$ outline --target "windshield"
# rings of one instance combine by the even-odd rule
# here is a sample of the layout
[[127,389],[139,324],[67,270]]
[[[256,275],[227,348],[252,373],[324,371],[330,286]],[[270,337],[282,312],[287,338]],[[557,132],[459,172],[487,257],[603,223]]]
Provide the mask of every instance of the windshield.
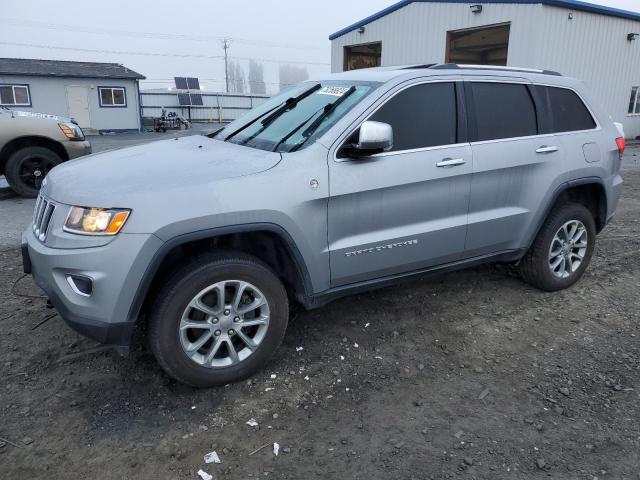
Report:
[[224,129],[216,134],[214,138],[269,151],[289,152],[308,146],[338,120],[372,91],[380,85],[379,83],[346,81],[320,81],[316,82],[306,82],[284,90],[244,116],[230,124]]

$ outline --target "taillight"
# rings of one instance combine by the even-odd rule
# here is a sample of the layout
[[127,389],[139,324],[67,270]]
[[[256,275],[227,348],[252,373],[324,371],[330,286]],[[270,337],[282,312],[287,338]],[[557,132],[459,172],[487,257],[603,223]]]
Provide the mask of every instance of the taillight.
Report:
[[616,144],[620,155],[622,155],[624,154],[626,143],[625,145],[625,140],[623,137],[620,137],[616,138]]

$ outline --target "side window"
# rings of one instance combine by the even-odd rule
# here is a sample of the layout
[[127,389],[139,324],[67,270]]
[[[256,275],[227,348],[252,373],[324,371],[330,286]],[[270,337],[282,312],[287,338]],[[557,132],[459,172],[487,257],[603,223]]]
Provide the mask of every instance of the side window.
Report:
[[631,115],[640,114],[640,100],[639,95],[640,87],[634,86],[633,88],[632,86],[630,101],[628,110],[628,114]]
[[518,84],[487,82],[471,82],[470,87],[472,92],[477,132],[477,141],[483,141],[536,135],[538,132],[536,112],[533,101],[526,85]]
[[565,88],[547,87],[542,87],[548,96],[548,104],[551,109],[550,115],[552,123],[552,129],[553,133],[587,130],[595,128],[596,124],[590,112],[576,93],[571,90]]
[[126,95],[124,87],[98,87],[99,97],[99,103],[100,107],[126,107]]
[[407,88],[394,96],[368,119],[390,124],[393,129],[394,143],[392,151],[396,151],[445,145],[455,144],[457,133],[457,113],[455,87],[450,81],[441,83],[426,83]]

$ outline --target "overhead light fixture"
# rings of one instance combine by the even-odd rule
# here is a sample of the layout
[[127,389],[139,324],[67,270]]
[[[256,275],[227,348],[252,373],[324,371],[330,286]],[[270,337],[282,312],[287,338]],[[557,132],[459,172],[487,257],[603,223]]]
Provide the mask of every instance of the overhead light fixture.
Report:
[[573,12],[569,12],[568,17],[569,20],[571,20],[575,17],[574,16]]
[[481,13],[483,8],[483,6],[479,4],[474,4],[476,5],[471,5],[470,8],[473,13]]
[[640,34],[638,33],[629,33],[627,36],[627,40],[629,41],[633,41],[639,38],[637,37],[640,37]]
[[358,32],[361,34],[363,34],[365,31],[366,30],[364,26],[362,26],[358,28]]

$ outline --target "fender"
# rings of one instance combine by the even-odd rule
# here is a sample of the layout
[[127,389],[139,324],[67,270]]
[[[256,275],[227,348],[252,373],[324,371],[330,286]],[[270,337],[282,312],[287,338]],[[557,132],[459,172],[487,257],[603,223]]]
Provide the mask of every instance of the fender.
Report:
[[[593,177],[584,177],[567,181],[559,185],[551,196],[550,200],[547,203],[543,211],[543,215],[538,220],[536,226],[527,242],[527,248],[532,245],[539,232],[550,213],[553,207],[561,195],[566,191],[574,187],[583,185],[596,184],[602,186],[605,192],[605,202],[609,202],[606,196],[606,190],[604,182],[601,177]],[[607,207],[605,203],[605,213]]]
[[306,304],[306,299],[311,297],[313,292],[310,277],[304,259],[291,235],[282,226],[272,223],[251,223],[234,225],[201,230],[178,235],[167,240],[154,255],[145,272],[135,294],[127,319],[128,322],[136,322],[145,299],[152,282],[160,266],[170,251],[176,247],[190,242],[229,234],[250,232],[265,231],[271,232],[279,236],[285,243],[294,260],[297,272],[302,281],[303,297],[302,302]]

